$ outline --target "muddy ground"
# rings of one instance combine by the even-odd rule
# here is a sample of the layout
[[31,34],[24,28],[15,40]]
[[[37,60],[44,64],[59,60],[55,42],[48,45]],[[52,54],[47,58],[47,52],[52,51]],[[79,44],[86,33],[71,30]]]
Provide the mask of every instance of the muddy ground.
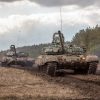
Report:
[[79,75],[67,74],[63,77],[51,77],[42,73],[40,73],[34,68],[25,68],[17,66],[15,67],[0,67],[0,100],[100,100],[100,75]]

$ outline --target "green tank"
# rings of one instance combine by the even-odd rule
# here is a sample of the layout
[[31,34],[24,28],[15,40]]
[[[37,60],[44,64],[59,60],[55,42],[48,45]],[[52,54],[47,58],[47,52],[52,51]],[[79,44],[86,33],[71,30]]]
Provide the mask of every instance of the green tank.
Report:
[[94,74],[96,73],[97,65],[99,62],[99,60],[97,56],[95,55],[87,55],[86,52],[86,48],[84,47],[78,47],[78,46],[65,43],[63,33],[62,34],[59,30],[58,32],[53,34],[53,39],[51,45],[47,47],[43,48],[42,53],[40,56],[38,56],[35,62],[37,65],[40,71],[46,72],[47,74],[51,76],[55,76],[58,73],[63,72],[67,70],[72,70],[76,73]]
[[14,65],[27,66],[32,66],[33,65],[33,61],[29,60],[28,58],[28,54],[23,52],[16,52],[16,50],[15,45],[11,45],[10,48],[10,49],[5,55],[2,59],[1,64],[3,66],[10,66]]

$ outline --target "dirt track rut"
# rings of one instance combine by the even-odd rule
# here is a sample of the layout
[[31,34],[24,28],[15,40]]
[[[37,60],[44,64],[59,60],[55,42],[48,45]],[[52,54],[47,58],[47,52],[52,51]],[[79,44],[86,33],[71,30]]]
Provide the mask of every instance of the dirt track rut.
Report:
[[0,67],[0,100],[2,99],[7,100],[71,100],[69,99],[74,100],[80,99],[83,100],[96,100],[94,99],[100,100],[100,76],[98,75],[69,75],[69,74],[64,77],[50,77],[42,73],[39,73],[33,69],[21,68],[10,68]]

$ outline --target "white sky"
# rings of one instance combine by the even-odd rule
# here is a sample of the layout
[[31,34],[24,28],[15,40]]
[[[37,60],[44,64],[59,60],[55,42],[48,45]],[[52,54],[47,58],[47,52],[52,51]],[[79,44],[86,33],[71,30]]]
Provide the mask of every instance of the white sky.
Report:
[[25,0],[15,0],[15,2],[9,2],[12,0],[0,0],[0,50],[7,49],[9,48],[9,45],[14,44],[18,47],[19,46],[30,45],[42,43],[47,43],[52,41],[52,37],[53,33],[58,31],[59,29],[60,31],[60,9],[59,5],[61,4],[62,8],[62,12],[63,28],[62,32],[63,32],[67,42],[67,40],[71,40],[75,34],[77,32],[81,29],[83,29],[89,26],[92,27],[98,24],[100,24],[100,9],[98,4],[100,3],[99,0],[90,0],[84,0],[84,2],[78,2],[81,0],[76,0],[76,2],[73,2],[74,0],[65,0],[60,1],[56,2],[58,0],[50,0],[52,1],[46,0],[29,0],[31,1]]

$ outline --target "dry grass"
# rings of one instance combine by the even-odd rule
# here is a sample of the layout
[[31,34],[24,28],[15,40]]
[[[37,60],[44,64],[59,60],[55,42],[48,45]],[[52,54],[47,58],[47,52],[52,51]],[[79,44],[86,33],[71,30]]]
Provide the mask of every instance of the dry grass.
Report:
[[87,100],[91,99],[100,98],[100,91],[99,93],[100,87],[100,76],[94,76],[76,75],[77,76],[72,75],[68,75],[65,77],[54,77],[52,78],[46,75],[39,73],[38,73],[32,69],[27,69],[21,68],[23,69],[17,68],[8,68],[0,67],[0,100],[73,100],[71,99],[76,100],[80,99],[85,100],[86,100],[87,97]]

